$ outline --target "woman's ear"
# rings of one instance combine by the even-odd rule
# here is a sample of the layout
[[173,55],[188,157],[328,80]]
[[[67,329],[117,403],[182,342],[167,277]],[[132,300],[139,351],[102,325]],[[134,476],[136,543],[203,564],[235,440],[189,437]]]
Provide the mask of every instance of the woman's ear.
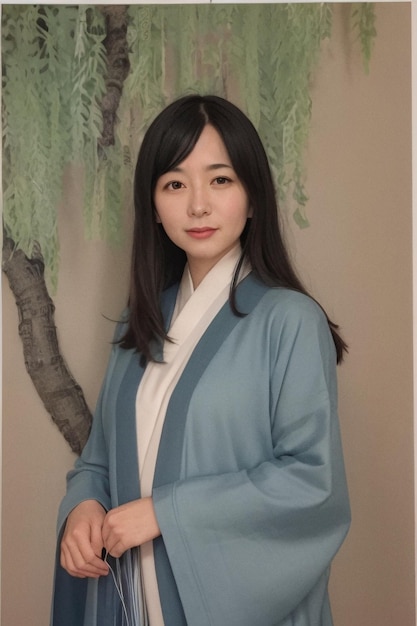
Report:
[[155,213],[156,223],[162,223],[158,213],[156,210]]
[[249,206],[248,209],[247,218],[252,218],[253,216],[253,210],[251,206]]

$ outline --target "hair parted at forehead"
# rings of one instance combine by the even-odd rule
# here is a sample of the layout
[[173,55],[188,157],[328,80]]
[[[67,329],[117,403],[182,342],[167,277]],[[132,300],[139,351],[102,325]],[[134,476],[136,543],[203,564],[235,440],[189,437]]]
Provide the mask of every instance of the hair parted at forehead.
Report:
[[[179,165],[193,150],[205,126],[209,123],[217,130],[224,144],[235,172],[247,193],[251,214],[241,235],[242,254],[231,284],[230,303],[233,311],[238,313],[235,299],[240,269],[245,259],[249,263],[255,276],[267,285],[288,288],[308,294],[292,265],[281,230],[276,194],[269,164],[262,142],[253,124],[241,110],[229,101],[214,95],[191,95],[178,99],[166,107],[155,119],[146,132],[139,152],[134,179],[134,202],[135,208],[129,300],[130,316],[127,330],[120,342],[124,348],[136,348],[146,360],[152,359],[151,343],[167,337],[160,305],[161,291],[180,279],[186,262],[186,254],[172,242],[157,219],[154,201],[155,186],[159,177]],[[328,320],[337,350],[338,360],[342,359],[346,345],[338,334],[336,325]]]
[[252,186],[252,176],[270,177],[269,166],[262,143],[252,123],[240,109],[230,102],[218,96],[211,96],[190,95],[175,101],[164,109],[154,120],[144,137],[138,161],[138,171],[147,165],[152,171],[148,180],[153,190],[159,177],[182,162],[192,151],[206,125],[211,124],[221,136],[236,173],[250,193]]
[[[220,135],[237,176],[244,187],[248,197],[252,215],[241,237],[241,242],[244,253],[256,268],[257,250],[266,250],[273,231],[279,234],[278,213],[275,190],[266,153],[254,125],[238,107],[223,98],[213,95],[191,95],[180,98],[169,105],[157,116],[149,127],[142,142],[136,166],[134,186],[135,204],[135,224],[134,247],[140,254],[147,250],[159,267],[163,266],[162,272],[163,276],[171,275],[176,278],[185,257],[181,252],[175,249],[155,220],[154,191],[159,177],[179,165],[192,151],[206,125],[211,124]],[[277,245],[273,244],[274,252],[283,245],[280,240]],[[161,276],[158,281],[166,282]]]

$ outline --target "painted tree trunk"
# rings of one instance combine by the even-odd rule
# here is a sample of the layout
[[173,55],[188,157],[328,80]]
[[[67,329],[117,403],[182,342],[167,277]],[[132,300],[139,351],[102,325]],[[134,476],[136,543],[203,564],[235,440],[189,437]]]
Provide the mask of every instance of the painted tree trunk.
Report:
[[122,92],[124,82],[129,72],[130,68],[128,43],[126,38],[127,34],[127,6],[118,5],[100,7],[106,19],[106,37],[104,40],[107,56],[107,75],[105,81],[106,87],[106,91],[101,104],[101,108],[103,119],[103,126],[101,138],[99,140],[99,145],[104,146],[114,145],[115,141],[114,133],[117,116],[117,112]]
[[44,277],[44,261],[39,247],[30,259],[20,250],[16,249],[13,241],[6,237],[3,247],[3,270],[8,279],[10,287],[14,295],[19,314],[19,334],[22,340],[26,368],[45,407],[74,452],[80,454],[87,440],[91,427],[92,417],[81,388],[71,374],[60,352],[54,318],[55,307],[48,293]]

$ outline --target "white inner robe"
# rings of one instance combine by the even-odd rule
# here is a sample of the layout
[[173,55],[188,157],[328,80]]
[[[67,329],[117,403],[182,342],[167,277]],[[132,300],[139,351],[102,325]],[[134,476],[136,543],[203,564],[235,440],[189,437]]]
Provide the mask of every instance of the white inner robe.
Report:
[[[172,393],[197,343],[211,322],[228,299],[232,277],[241,253],[239,244],[214,266],[195,291],[187,265],[180,284],[170,328],[168,333],[173,343],[165,341],[163,347],[164,363],[151,362],[147,366],[136,396],[136,415],[139,468],[139,477],[142,497],[151,496],[158,449],[167,408]],[[141,546],[140,553],[143,599],[146,606],[150,626],[164,626],[156,576],[152,541]],[[241,273],[241,279],[248,273],[247,269]]]

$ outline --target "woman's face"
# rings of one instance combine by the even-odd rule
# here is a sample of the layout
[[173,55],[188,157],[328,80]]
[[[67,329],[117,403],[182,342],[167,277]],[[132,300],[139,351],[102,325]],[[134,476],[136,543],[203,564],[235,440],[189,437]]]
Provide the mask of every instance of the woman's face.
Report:
[[192,151],[185,160],[172,170],[162,175],[157,181],[154,196],[157,217],[169,238],[186,253],[193,282],[195,288],[215,264],[237,244],[250,214],[249,201],[244,188],[233,168],[225,146],[218,132],[210,125],[206,125]]

